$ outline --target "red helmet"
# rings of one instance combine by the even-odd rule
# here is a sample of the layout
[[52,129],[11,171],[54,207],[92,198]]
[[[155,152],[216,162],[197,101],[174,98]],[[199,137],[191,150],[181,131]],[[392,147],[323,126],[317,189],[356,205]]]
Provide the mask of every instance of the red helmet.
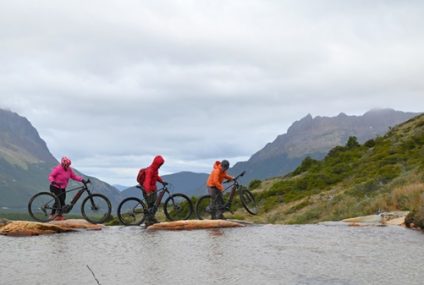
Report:
[[69,167],[71,165],[71,161],[68,157],[64,156],[65,157],[62,157],[61,161],[61,165],[64,167]]

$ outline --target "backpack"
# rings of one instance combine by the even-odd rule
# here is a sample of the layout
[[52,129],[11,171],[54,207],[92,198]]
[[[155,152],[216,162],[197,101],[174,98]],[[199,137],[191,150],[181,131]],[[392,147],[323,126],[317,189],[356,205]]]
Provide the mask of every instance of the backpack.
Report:
[[146,174],[146,169],[148,168],[144,168],[140,169],[138,174],[137,177],[137,181],[141,187],[142,186],[143,186],[145,180]]

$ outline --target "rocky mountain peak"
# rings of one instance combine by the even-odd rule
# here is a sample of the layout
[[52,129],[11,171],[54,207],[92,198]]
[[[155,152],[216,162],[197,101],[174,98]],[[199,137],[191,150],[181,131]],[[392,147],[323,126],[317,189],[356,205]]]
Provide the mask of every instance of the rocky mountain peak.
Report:
[[42,140],[37,131],[27,119],[11,111],[0,109],[0,156],[12,156],[16,159],[20,159],[29,162],[39,162],[56,163],[55,159],[50,153],[44,140]]

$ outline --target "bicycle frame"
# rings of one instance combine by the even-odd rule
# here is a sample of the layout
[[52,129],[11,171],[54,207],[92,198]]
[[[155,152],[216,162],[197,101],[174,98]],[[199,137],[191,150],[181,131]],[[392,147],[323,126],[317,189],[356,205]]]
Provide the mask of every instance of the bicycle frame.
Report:
[[[64,193],[69,193],[71,192],[78,191],[73,198],[70,203],[71,204],[67,204],[63,205],[63,212],[65,213],[69,213],[72,209],[73,207],[78,201],[84,192],[87,192],[90,197],[91,195],[91,193],[86,184],[82,185],[84,186],[79,186],[65,191]],[[60,193],[62,194],[56,195],[59,199],[59,197],[64,194]],[[94,204],[94,202],[91,198],[91,202],[93,206]]]
[[236,193],[240,186],[237,180],[235,180],[233,184],[224,189],[224,192],[231,188],[230,196],[228,200],[224,205],[224,209],[230,211],[232,210],[230,210],[232,203],[232,202]]
[[158,194],[157,200],[156,198],[155,206],[158,208],[160,205],[165,194],[166,193],[167,193],[169,197],[171,195],[170,192],[166,186],[164,186],[164,187],[156,191],[160,192]]

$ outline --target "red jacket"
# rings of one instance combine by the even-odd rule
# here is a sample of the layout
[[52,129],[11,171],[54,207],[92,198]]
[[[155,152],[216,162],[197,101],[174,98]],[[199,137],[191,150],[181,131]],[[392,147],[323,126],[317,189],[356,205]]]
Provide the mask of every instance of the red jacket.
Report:
[[224,191],[224,187],[223,187],[222,183],[225,179],[229,180],[233,179],[233,177],[227,174],[227,172],[222,169],[220,161],[216,161],[214,165],[213,171],[211,173],[208,179],[207,184],[208,187],[215,187],[221,191]]
[[161,182],[162,183],[163,181],[159,175],[158,170],[163,163],[165,162],[162,156],[158,155],[154,159],[152,163],[145,171],[145,179],[143,185],[144,190],[148,193],[153,192],[157,190],[156,184],[157,182]]

